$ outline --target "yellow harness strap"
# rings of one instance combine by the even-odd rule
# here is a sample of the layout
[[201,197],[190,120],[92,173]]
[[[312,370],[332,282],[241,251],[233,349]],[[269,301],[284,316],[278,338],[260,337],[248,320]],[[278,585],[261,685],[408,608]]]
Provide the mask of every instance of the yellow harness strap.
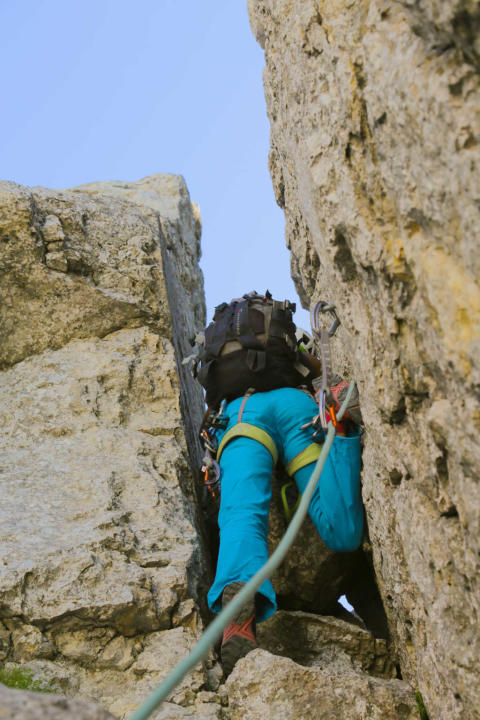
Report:
[[231,441],[234,437],[241,436],[250,438],[256,440],[267,448],[271,454],[275,465],[278,458],[278,451],[274,442],[270,435],[267,432],[260,428],[251,424],[240,422],[235,425],[226,432],[222,439],[217,451],[217,462],[219,462],[222,453],[227,443]]
[[289,476],[293,476],[298,470],[307,465],[318,460],[323,446],[317,443],[313,443],[295,456],[286,467],[286,471]]

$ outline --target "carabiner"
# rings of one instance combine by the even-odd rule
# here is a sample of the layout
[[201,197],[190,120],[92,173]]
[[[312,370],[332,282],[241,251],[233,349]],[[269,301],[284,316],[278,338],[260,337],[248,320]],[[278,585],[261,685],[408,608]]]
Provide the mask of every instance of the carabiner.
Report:
[[315,305],[311,312],[311,324],[313,332],[318,335],[320,330],[319,325],[319,316],[324,313],[328,312],[332,316],[333,320],[328,332],[330,337],[333,337],[341,323],[336,312],[336,308],[335,304],[322,301],[318,301]]

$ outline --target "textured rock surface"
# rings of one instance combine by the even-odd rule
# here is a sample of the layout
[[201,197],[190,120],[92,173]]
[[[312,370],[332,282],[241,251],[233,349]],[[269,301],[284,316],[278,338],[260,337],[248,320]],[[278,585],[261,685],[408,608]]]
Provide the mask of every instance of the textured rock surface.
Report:
[[57,696],[8,689],[0,684],[0,719],[5,720],[62,720],[113,720],[114,716],[94,704]]
[[[332,552],[322,540],[309,517],[307,517],[291,549],[283,562],[273,575],[272,580],[277,596],[278,606],[293,610],[306,610],[319,613],[330,612],[337,603],[337,599],[345,592],[354,573],[355,564],[358,559],[356,554],[341,554]],[[280,476],[275,473],[272,480],[272,499],[269,520],[269,550],[271,554],[283,536],[288,526],[281,501],[281,486],[291,480],[286,476]],[[292,507],[296,501],[295,495],[291,501]]]
[[418,711],[410,688],[403,681],[375,678],[363,673],[357,673],[344,666],[326,669],[314,667],[310,668],[300,666],[287,658],[273,656],[262,650],[255,650],[239,662],[226,683],[229,699],[228,713],[230,720],[315,720],[327,718],[339,718],[353,720],[418,720]]
[[479,532],[480,528],[479,453],[480,309],[478,233],[479,219],[480,105],[477,3],[465,1],[423,2],[249,0],[252,27],[266,54],[265,89],[271,128],[270,166],[277,199],[285,210],[293,276],[305,305],[321,297],[337,303],[343,322],[338,353],[353,367],[359,384],[366,429],[364,459],[364,493],[376,571],[404,677],[422,691],[430,718],[477,717],[480,705],[479,658]]
[[[203,281],[198,267],[200,226],[181,177],[153,177],[136,184],[67,191],[31,190],[9,183],[0,183],[1,364],[4,370],[0,375],[1,476],[0,543],[3,551],[0,571],[0,656],[10,667],[26,663],[37,677],[52,681],[54,688],[97,700],[119,717],[131,711],[193,644],[201,625],[195,598],[203,599],[208,579],[207,556],[198,524],[194,483],[189,462],[197,453],[193,430],[202,414],[202,395],[176,362],[189,348],[188,340],[204,321]],[[172,702],[191,706],[197,692],[218,684],[211,659],[176,690]]]
[[376,638],[364,629],[333,617],[299,612],[280,611],[268,620],[258,625],[257,632],[260,647],[274,654],[288,657],[302,665],[313,665],[324,668],[342,664],[380,677],[395,678],[397,673],[389,655],[385,640]]

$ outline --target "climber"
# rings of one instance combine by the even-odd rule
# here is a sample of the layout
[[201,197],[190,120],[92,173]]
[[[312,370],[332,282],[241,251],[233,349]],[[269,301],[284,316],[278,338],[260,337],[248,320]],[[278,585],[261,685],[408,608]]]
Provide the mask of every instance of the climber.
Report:
[[[319,361],[307,352],[302,343],[299,350],[292,315],[296,307],[287,301],[274,301],[268,292],[263,296],[253,292],[216,308],[214,319],[201,336],[197,336],[198,352],[194,371],[205,388],[210,420],[209,437],[218,443],[216,459],[204,469],[221,473],[221,496],[219,513],[220,545],[215,579],[208,593],[208,605],[215,612],[219,612],[268,559],[267,537],[272,471],[277,460],[281,461],[288,475],[293,477],[300,493],[305,489],[319,455],[324,432],[317,424],[318,412],[312,381],[320,372]],[[353,551],[360,545],[363,529],[363,513],[360,490],[360,431],[357,423],[360,419],[357,394],[340,424],[321,478],[310,503],[309,513],[321,537],[328,547],[336,551]],[[255,624],[270,617],[276,611],[276,599],[271,581],[267,580],[260,587],[256,596],[225,629],[221,649],[221,658],[226,676],[230,673],[237,660],[256,647]],[[346,385],[337,378],[330,397],[335,399],[327,419],[334,420]]]

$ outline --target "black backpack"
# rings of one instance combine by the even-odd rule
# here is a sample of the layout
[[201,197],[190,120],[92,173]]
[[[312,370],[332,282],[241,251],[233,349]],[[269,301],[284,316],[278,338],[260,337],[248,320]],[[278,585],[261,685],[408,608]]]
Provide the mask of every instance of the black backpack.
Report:
[[196,375],[206,391],[206,402],[210,408],[216,409],[224,398],[228,401],[244,395],[250,387],[260,392],[283,387],[295,387],[308,384],[312,376],[308,362],[297,349],[296,330],[292,317],[296,305],[286,300],[282,302],[274,300],[268,290],[263,297],[254,291],[216,307],[213,320],[204,331],[195,371]]

